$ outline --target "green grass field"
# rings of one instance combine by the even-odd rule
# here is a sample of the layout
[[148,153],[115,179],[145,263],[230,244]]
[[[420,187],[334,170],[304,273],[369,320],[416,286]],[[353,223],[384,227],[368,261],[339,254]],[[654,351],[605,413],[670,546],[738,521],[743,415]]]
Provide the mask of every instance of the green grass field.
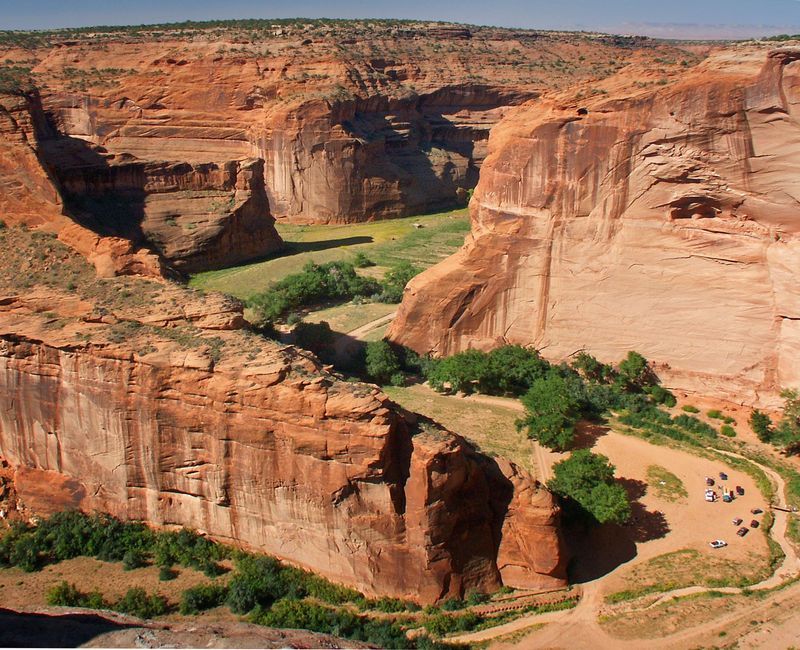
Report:
[[[201,273],[191,277],[190,286],[204,290],[220,291],[244,299],[267,289],[272,283],[300,270],[309,260],[318,263],[352,259],[356,252],[363,252],[379,266],[364,270],[365,274],[382,276],[382,271],[398,262],[406,260],[422,269],[429,267],[455,252],[463,243],[465,236],[469,231],[469,218],[466,208],[450,212],[358,224],[336,225],[312,225],[276,224],[277,230],[286,243],[285,249],[265,260],[226,269]],[[422,224],[418,229],[414,224]]]

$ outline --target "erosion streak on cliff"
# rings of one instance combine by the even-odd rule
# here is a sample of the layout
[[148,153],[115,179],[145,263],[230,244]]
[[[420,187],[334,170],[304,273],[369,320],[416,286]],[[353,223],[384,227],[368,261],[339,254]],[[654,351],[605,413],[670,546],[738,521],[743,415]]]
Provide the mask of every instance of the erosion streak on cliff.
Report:
[[800,292],[790,270],[800,266],[800,220],[798,216],[800,65],[797,50],[743,51],[718,53],[675,84],[655,91],[637,89],[621,72],[614,97],[591,100],[582,111],[558,99],[532,103],[515,111],[495,128],[472,206],[473,231],[461,252],[412,280],[389,336],[421,352],[445,355],[472,347],[487,349],[507,342],[538,346],[551,359],[561,360],[584,348],[606,361],[616,361],[632,348],[658,363],[658,371],[671,386],[741,401],[774,405],[779,387],[800,384],[796,360],[800,354]]

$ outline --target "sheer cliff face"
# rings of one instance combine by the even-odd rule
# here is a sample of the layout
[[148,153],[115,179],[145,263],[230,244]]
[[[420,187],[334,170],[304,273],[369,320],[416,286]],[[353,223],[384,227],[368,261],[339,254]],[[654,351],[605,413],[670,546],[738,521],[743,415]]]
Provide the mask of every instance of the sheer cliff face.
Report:
[[28,64],[35,54],[34,80],[42,89],[44,110],[53,129],[98,158],[94,166],[87,155],[52,156],[55,175],[75,176],[74,168],[99,167],[124,160],[150,164],[223,165],[249,159],[263,159],[262,175],[269,206],[262,206],[262,214],[299,222],[340,223],[399,216],[464,205],[467,189],[475,186],[490,130],[506,110],[553,87],[602,78],[635,56],[695,58],[691,54],[634,40],[504,30],[489,28],[453,30],[422,24],[405,29],[374,23],[304,25],[278,30],[166,30],[152,34],[77,34],[69,41],[61,34],[31,50],[0,45],[0,59]]
[[708,61],[679,84],[592,104],[587,112],[546,103],[526,105],[496,128],[472,206],[473,230],[461,252],[413,280],[389,334],[395,341],[443,356],[472,347],[486,349],[508,342],[535,346],[551,359],[563,359],[583,349],[606,361],[618,360],[632,348],[658,363],[661,376],[672,386],[744,401],[769,401],[780,387],[800,383],[800,290],[793,279],[800,264],[798,105],[800,97],[800,51],[771,52],[759,73],[749,58],[727,54]]
[[[429,602],[470,589],[493,589],[502,584],[545,587],[564,585],[566,560],[558,528],[559,512],[551,495],[514,467],[479,456],[459,437],[433,428],[417,432],[376,387],[346,383],[327,373],[304,353],[228,330],[241,322],[241,307],[214,300],[182,307],[174,313],[149,314],[136,328],[129,325],[132,312],[96,314],[89,305],[37,289],[25,297],[0,294],[0,454],[16,468],[16,497],[31,512],[77,507],[162,526],[187,525],[216,537],[275,555],[375,595],[391,595]],[[174,288],[147,298],[154,312],[174,308]]]
[[270,214],[263,179],[263,162],[256,159],[231,160],[219,163],[187,163],[141,162],[130,156],[110,156],[80,138],[68,136],[56,129],[45,113],[37,92],[26,95],[0,95],[0,206],[8,223],[39,227],[58,233],[60,238],[91,260],[102,274],[131,273],[160,275],[163,263],[187,272],[230,266],[275,251],[282,243]]

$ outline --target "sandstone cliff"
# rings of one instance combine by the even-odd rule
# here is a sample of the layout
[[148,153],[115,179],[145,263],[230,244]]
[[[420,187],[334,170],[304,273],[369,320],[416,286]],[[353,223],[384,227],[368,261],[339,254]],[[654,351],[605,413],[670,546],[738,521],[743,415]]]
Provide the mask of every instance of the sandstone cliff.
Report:
[[[639,57],[697,60],[694,54],[644,40],[486,28],[440,26],[421,23],[300,21],[277,28],[258,20],[249,27],[232,26],[145,29],[20,35],[18,47],[11,37],[0,49],[0,60],[30,66],[53,131],[107,160],[132,156],[143,164],[226,164],[247,159],[263,159],[264,188],[272,215],[300,222],[347,222],[399,216],[462,205],[485,157],[488,132],[509,108],[551,89],[580,82],[593,83]],[[88,163],[73,155],[54,157],[54,170]],[[177,196],[174,209],[179,210],[183,199]]]
[[605,361],[617,361],[631,348],[654,360],[668,385],[745,402],[771,403],[780,387],[800,384],[800,291],[794,277],[800,265],[798,110],[800,81],[800,51],[782,50],[768,54],[741,48],[716,55],[675,83],[641,91],[641,83],[620,79],[608,96],[571,104],[562,97],[524,106],[493,130],[488,156],[472,204],[472,232],[461,252],[412,280],[389,336],[419,351],[445,355],[472,347],[485,349],[505,343],[531,344],[556,361],[585,349]]
[[238,160],[219,163],[145,163],[129,155],[114,156],[80,138],[68,136],[57,129],[45,113],[37,91],[0,95],[0,167],[4,172],[0,185],[0,204],[10,222],[49,229],[93,261],[105,275],[121,272],[161,274],[161,261],[186,272],[227,266],[272,252],[282,244],[274,227],[263,183],[263,167],[260,160]]
[[220,296],[199,296],[173,285],[131,278],[93,279],[87,264],[52,238],[13,228],[0,231],[0,242],[16,269],[0,268],[0,453],[15,469],[16,502],[32,513],[72,507],[104,511],[161,526],[190,526],[223,540],[269,553],[375,595],[393,595],[428,603],[472,589],[493,589],[504,583],[526,588],[564,585],[566,560],[559,533],[559,512],[552,495],[512,466],[479,455],[462,439],[433,425],[416,425],[373,386],[349,383],[327,371],[309,354],[242,331],[241,304]]

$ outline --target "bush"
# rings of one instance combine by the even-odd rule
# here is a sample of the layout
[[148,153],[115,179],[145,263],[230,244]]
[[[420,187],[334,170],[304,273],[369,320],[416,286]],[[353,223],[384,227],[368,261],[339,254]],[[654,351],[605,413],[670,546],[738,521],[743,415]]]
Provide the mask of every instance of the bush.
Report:
[[624,523],[630,516],[630,505],[627,494],[622,486],[614,481],[614,468],[603,455],[594,454],[587,450],[579,450],[572,453],[567,459],[555,464],[553,468],[553,477],[548,483],[548,488],[554,493],[577,504],[582,511],[598,523]]
[[771,442],[774,434],[771,418],[766,414],[757,409],[751,412],[749,420],[750,426],[762,442]]
[[736,437],[736,432],[734,428],[728,424],[723,424],[720,429],[720,433],[728,437]]
[[123,567],[126,571],[143,567],[147,565],[147,562],[145,554],[142,550],[136,549],[132,549],[125,552],[122,559]]
[[656,404],[662,404],[670,408],[676,405],[677,401],[673,393],[659,385],[653,385],[655,386],[648,387],[646,391],[651,397]]
[[572,367],[582,375],[587,380],[600,383],[612,380],[614,376],[614,372],[612,367],[606,364],[601,363],[593,356],[585,352],[581,352],[577,354],[572,363]]
[[389,383],[396,375],[401,374],[401,369],[398,357],[391,345],[386,340],[380,340],[367,343],[366,350],[366,372],[370,379],[376,383],[381,384]]
[[434,389],[442,391],[448,384],[452,390],[468,393],[477,391],[488,394],[521,396],[530,389],[535,380],[545,377],[551,369],[550,364],[541,358],[537,351],[519,346],[504,346],[487,353],[475,350],[468,350],[434,362],[429,362],[426,369],[426,377]]
[[391,268],[386,274],[383,279],[381,292],[377,295],[377,301],[387,303],[397,303],[401,302],[405,288],[409,281],[421,271],[412,265],[407,261],[402,261]]
[[182,594],[179,609],[180,613],[184,615],[196,614],[203,611],[217,607],[225,603],[228,596],[228,587],[224,584],[208,583],[195,586],[186,590]]
[[158,594],[148,595],[143,588],[130,588],[123,597],[114,604],[113,608],[117,611],[141,618],[147,619],[162,615],[167,613],[168,609],[167,603],[164,597]]
[[355,268],[365,268],[375,266],[375,262],[368,258],[366,254],[362,252],[357,252],[354,257],[352,263]]
[[682,405],[682,410],[689,413],[696,414],[700,412],[700,409],[692,405],[684,405],[683,407]]
[[177,572],[170,567],[164,566],[159,567],[159,581],[169,581],[174,580],[177,576]]
[[722,419],[723,415],[720,410],[714,409],[712,409],[707,411],[706,415],[710,418],[715,419]]

